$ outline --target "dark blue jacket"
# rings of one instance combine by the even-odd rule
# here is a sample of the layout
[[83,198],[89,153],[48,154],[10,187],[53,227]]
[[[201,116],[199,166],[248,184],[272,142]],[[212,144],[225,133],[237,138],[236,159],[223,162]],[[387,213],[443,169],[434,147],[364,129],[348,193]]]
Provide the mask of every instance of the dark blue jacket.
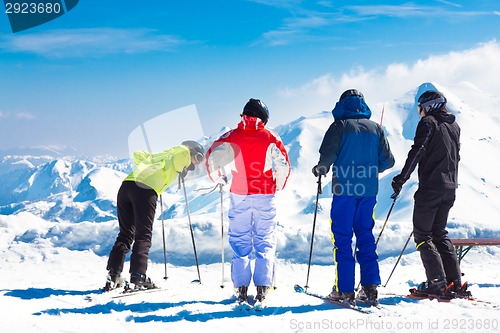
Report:
[[332,173],[332,190],[334,195],[363,196],[375,196],[378,192],[378,173],[392,167],[395,162],[382,127],[369,119],[371,115],[371,110],[362,98],[355,96],[351,96],[338,102],[332,112],[335,121],[331,124],[324,137],[320,149],[320,159],[317,167],[322,168],[327,173],[333,164]]

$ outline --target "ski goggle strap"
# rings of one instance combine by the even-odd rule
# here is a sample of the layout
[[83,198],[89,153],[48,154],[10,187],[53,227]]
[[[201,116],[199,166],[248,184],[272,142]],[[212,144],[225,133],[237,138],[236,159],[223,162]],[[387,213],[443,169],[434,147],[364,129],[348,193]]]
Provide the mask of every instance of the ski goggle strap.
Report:
[[436,99],[428,101],[418,105],[418,110],[420,113],[423,109],[424,112],[430,111],[428,110],[436,108],[447,102],[445,98],[441,97]]
[[199,164],[203,161],[204,157],[204,156],[205,155],[200,152],[195,152],[197,153],[193,155],[193,156],[196,162]]

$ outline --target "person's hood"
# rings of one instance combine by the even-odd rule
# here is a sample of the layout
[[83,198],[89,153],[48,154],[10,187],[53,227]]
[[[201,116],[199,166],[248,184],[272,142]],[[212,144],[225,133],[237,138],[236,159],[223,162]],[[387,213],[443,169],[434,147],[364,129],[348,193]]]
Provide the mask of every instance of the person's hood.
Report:
[[251,116],[243,115],[239,124],[238,125],[239,128],[241,128],[246,131],[254,131],[263,129],[265,126],[264,122],[260,119],[261,118]]
[[438,110],[433,110],[427,114],[433,116],[437,121],[441,122],[445,122],[450,124],[454,123],[456,119],[455,115],[452,114],[447,111],[448,110],[442,109],[436,109]]
[[370,119],[371,115],[371,111],[368,106],[363,99],[357,96],[350,96],[336,103],[336,104],[332,112],[335,121],[339,120],[348,119],[358,119],[363,118]]

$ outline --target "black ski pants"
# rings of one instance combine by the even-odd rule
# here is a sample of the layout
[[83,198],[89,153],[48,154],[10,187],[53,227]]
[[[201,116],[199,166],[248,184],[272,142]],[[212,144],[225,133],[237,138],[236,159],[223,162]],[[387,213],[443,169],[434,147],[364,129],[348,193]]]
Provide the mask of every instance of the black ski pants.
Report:
[[414,196],[415,206],[414,204],[413,221],[414,239],[420,254],[426,273],[427,280],[430,281],[437,279],[447,283],[454,282],[461,283],[461,272],[457,256],[453,245],[448,237],[446,228],[449,211],[453,205],[455,200],[455,189],[443,189],[439,190],[423,188],[419,188]]
[[120,273],[122,272],[126,255],[133,244],[132,253],[130,259],[130,273],[146,273],[152,237],[152,232],[157,200],[157,193],[152,189],[142,184],[131,181],[124,181],[119,189],[117,199],[117,210],[119,226],[120,230],[109,256],[107,266],[108,270],[112,269]]

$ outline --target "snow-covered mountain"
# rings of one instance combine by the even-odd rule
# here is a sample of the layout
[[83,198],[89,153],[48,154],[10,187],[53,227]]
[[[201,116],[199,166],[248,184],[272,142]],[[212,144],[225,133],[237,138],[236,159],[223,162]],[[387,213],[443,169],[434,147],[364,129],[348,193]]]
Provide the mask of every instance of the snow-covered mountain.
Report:
[[[500,234],[496,219],[500,214],[500,175],[497,171],[500,153],[499,135],[500,117],[495,111],[498,98],[482,93],[476,88],[466,83],[452,87],[444,87],[430,83],[425,83],[395,100],[371,106],[373,112],[372,121],[382,121],[396,160],[396,166],[380,175],[380,189],[375,213],[378,219],[383,219],[392,201],[388,198],[392,195],[391,180],[401,169],[411,145],[419,118],[415,101],[424,90],[439,89],[447,97],[449,110],[455,114],[462,129],[462,142],[459,186],[456,203],[449,216],[452,236],[475,237],[485,233]],[[93,235],[84,245],[102,255],[107,254],[116,230],[116,194],[122,179],[133,168],[129,160],[98,159],[85,160],[72,157],[26,156],[7,155],[0,158],[0,182],[4,185],[0,196],[0,214],[9,215],[28,212],[58,224],[55,228],[28,233],[18,239],[29,243],[35,237],[49,239],[56,245],[72,244],[71,239],[75,234],[82,235],[84,228],[94,227],[98,236]],[[284,258],[299,262],[305,262],[315,203],[317,180],[310,171],[318,159],[318,149],[323,136],[333,119],[330,112],[325,111],[284,124],[275,129],[288,149],[292,165],[292,172],[285,190],[278,194],[278,216],[280,225],[279,254]],[[220,193],[216,191],[208,193],[213,186],[201,168],[187,178],[186,183],[190,210],[202,260],[214,262],[221,251],[213,238],[218,237],[220,228]],[[172,262],[179,264],[192,264],[183,193],[175,183],[163,196],[163,216],[158,208],[158,221],[162,216],[167,222],[167,239],[171,244]],[[331,182],[328,176],[323,180],[318,219],[315,262],[330,262],[329,208],[331,199]],[[412,197],[417,187],[417,173],[414,172],[398,200],[385,233],[388,239],[402,231],[409,233],[411,229]],[[389,241],[380,243],[379,250],[382,257],[396,254],[399,245]],[[163,260],[162,246],[158,241],[152,248],[152,260]],[[220,133],[201,139],[207,147]],[[223,200],[224,212],[228,212],[227,192]],[[156,237],[160,238],[161,227],[155,229]]]
[[3,190],[0,194],[0,214],[8,215],[23,212],[30,212],[50,221],[66,220],[72,222],[80,222],[85,221],[100,222],[116,218],[116,192],[125,174],[123,171],[131,170],[131,161],[115,160],[94,161],[78,159],[71,157],[31,156],[8,155],[0,158],[0,164],[2,171],[0,175],[0,181],[3,185]]

